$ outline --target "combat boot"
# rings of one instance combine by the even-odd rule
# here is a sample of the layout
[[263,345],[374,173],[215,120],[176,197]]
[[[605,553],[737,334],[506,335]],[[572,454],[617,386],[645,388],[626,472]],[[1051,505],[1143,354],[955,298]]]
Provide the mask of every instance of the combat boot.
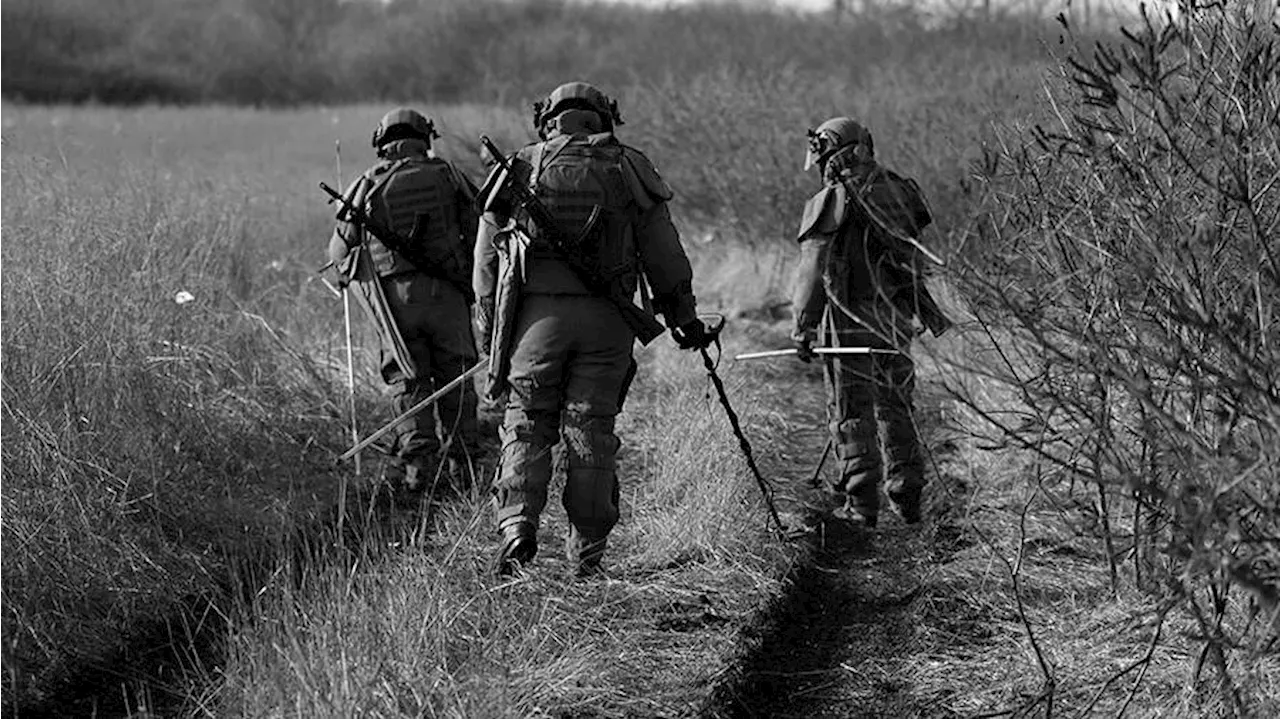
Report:
[[892,508],[903,520],[906,525],[919,524],[922,520],[921,500],[918,494],[914,496],[904,493],[896,493],[890,492],[889,497]]
[[832,512],[833,517],[870,529],[876,528],[878,524],[878,515],[875,513],[869,513],[856,507],[851,497],[846,496],[845,503]]
[[405,492],[413,496],[421,495],[429,489],[434,489],[434,485],[438,482],[440,473],[442,469],[441,463],[433,458],[419,457],[410,460],[406,463],[403,478],[401,485]]
[[537,551],[536,529],[533,523],[524,518],[517,518],[501,527],[501,543],[491,565],[491,572],[497,576],[508,576],[514,573],[516,569],[531,562]]
[[566,556],[575,571],[575,576],[581,578],[603,574],[602,559],[607,546],[607,537],[594,538],[583,534],[572,528],[565,542],[565,548]]

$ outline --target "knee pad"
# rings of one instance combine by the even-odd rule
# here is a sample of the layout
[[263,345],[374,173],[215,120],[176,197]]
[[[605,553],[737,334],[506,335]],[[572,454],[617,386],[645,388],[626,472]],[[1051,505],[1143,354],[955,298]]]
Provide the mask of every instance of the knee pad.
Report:
[[577,467],[587,467],[613,469],[614,459],[621,443],[614,433],[615,420],[614,416],[592,415],[569,411],[565,413],[562,433],[569,453],[570,469]]
[[519,377],[510,379],[510,389],[507,409],[518,408],[531,412],[549,411],[554,412],[559,410],[561,403],[561,388],[557,385],[551,385],[543,384],[533,377]]
[[538,446],[552,446],[558,441],[559,429],[558,415],[555,411],[539,410],[530,410],[517,407],[508,407],[499,434],[504,447],[517,442]]

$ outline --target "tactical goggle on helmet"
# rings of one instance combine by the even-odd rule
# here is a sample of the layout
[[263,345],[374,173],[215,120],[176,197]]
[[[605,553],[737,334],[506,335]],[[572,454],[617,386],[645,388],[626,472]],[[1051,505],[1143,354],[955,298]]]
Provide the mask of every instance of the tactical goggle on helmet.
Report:
[[589,83],[581,82],[569,82],[556,87],[548,97],[533,104],[533,127],[542,137],[545,133],[547,122],[562,112],[569,109],[583,109],[592,111],[598,114],[606,131],[611,131],[617,126],[624,124],[618,109],[617,102]]
[[376,148],[398,139],[417,138],[425,140],[429,143],[440,135],[435,129],[434,122],[415,110],[402,107],[393,110],[384,115],[372,135],[372,146]]
[[865,148],[868,156],[874,156],[873,140],[868,130],[862,125],[848,117],[836,117],[823,123],[816,129],[807,129],[808,147],[803,170],[808,171],[814,166],[823,163],[838,151],[846,147],[860,145]]

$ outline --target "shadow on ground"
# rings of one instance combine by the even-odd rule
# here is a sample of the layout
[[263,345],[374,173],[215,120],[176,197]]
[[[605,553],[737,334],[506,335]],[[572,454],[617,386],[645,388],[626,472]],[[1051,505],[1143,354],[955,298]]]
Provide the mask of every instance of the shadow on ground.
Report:
[[838,520],[819,523],[813,560],[798,571],[788,592],[758,636],[758,648],[743,669],[739,683],[723,689],[714,717],[906,717],[927,715],[924,707],[918,707],[895,667],[919,649],[916,600],[924,588],[919,578],[923,565],[931,561],[929,530],[896,524],[872,531]]
[[213,591],[184,598],[175,612],[135,628],[125,650],[101,662],[50,669],[64,675],[58,694],[19,705],[5,705],[3,715],[21,717],[99,717],[180,716],[191,700],[192,686],[206,683],[222,660],[229,624],[251,603],[255,589],[284,578],[298,585],[308,567],[370,558],[376,554],[425,540],[441,503],[458,500],[458,490],[441,485],[432,492],[410,495],[375,480],[354,480],[343,513],[336,506],[326,515],[297,530],[274,545],[248,555],[227,556],[228,572]]
[[[876,530],[830,517],[822,491],[806,485],[812,474],[792,467],[785,492],[797,499],[809,525],[809,548],[791,578],[787,590],[757,626],[743,630],[743,645],[747,650],[735,675],[718,686],[704,715],[715,719],[778,718],[902,719],[952,716],[944,708],[928,705],[912,687],[907,664],[916,655],[929,652],[938,634],[929,630],[928,600],[935,571],[964,542],[949,508],[953,479],[934,476],[928,489],[926,523],[908,527],[895,515],[884,513]],[[941,470],[952,445],[944,441],[937,449],[941,421],[937,397],[920,397],[919,417],[929,444],[935,445],[934,468]],[[796,455],[817,457],[821,448],[811,433],[797,439]]]

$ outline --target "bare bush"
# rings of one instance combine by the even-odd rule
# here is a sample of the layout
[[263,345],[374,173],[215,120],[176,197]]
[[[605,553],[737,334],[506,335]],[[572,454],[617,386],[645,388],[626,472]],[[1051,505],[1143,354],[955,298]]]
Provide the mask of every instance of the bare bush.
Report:
[[997,362],[963,368],[1004,389],[997,404],[976,392],[972,381],[951,387],[958,398],[984,420],[981,432],[994,446],[1017,447],[1054,470],[1037,478],[1037,489],[1076,532],[1097,538],[1106,547],[1113,592],[1129,587],[1157,596],[1160,616],[1175,609],[1190,617],[1202,646],[1191,672],[1195,695],[1234,716],[1250,712],[1248,658],[1274,645],[1280,613],[1280,515],[1280,264],[1280,45],[1274,18],[1240,4],[1184,2],[1179,18],[1147,16],[1118,41],[1086,48],[1075,42],[1047,92],[1056,120],[1009,134],[988,152],[980,172],[988,193],[987,215],[978,230],[982,244],[966,269],[964,282]]

